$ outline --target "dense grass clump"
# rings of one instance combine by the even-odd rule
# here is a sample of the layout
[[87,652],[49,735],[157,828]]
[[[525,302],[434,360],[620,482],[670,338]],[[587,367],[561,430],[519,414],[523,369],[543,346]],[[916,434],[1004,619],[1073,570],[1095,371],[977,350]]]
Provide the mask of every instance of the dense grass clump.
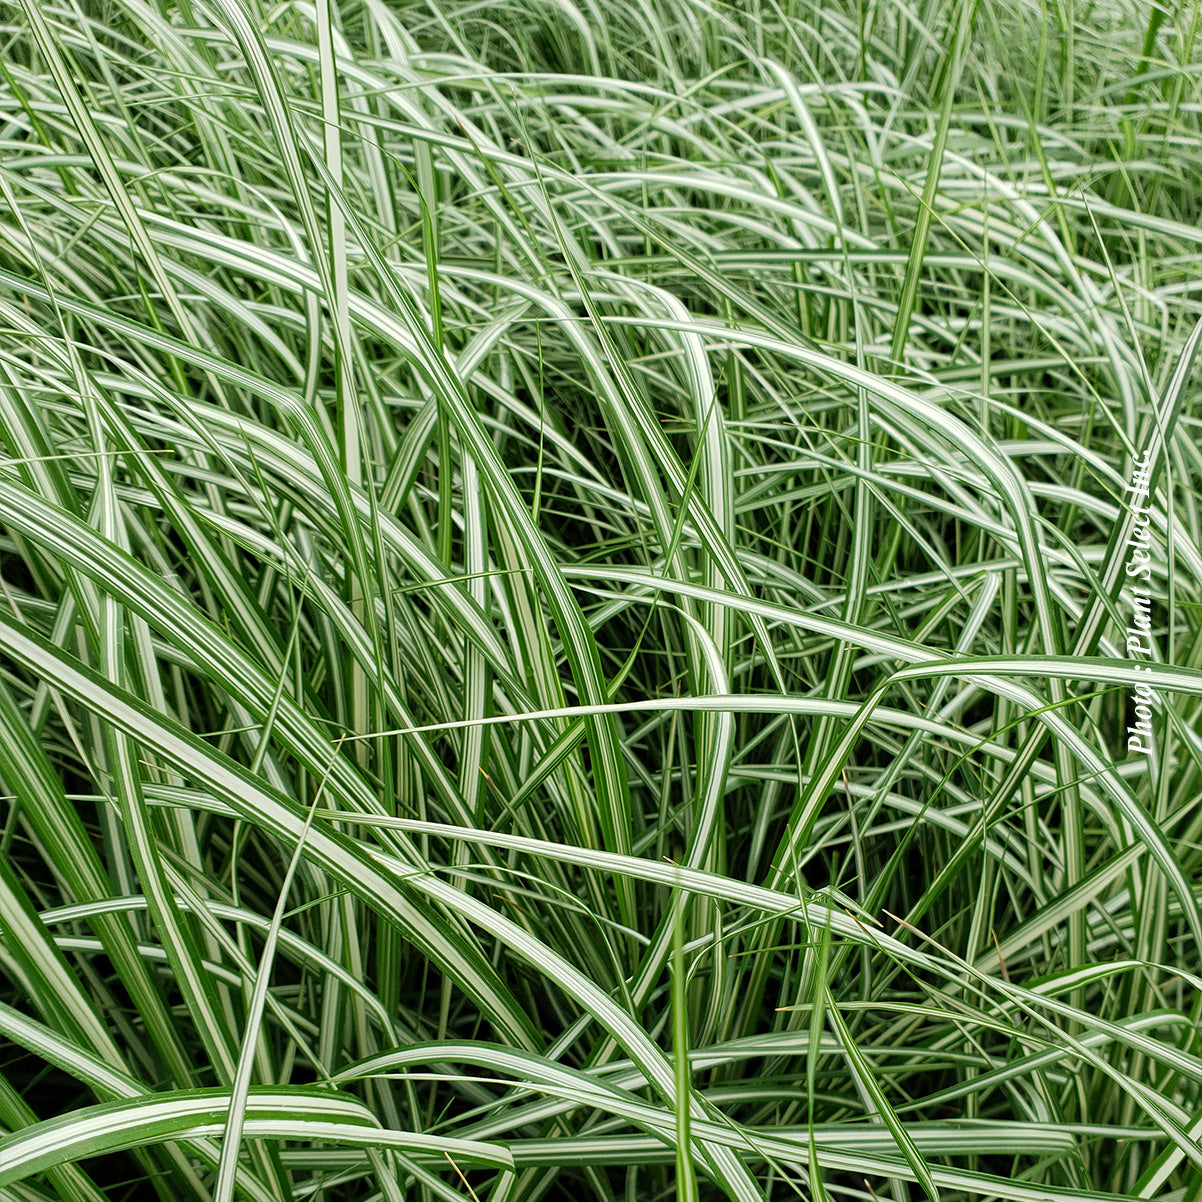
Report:
[[1202,314],[1198,4],[794,0],[344,0],[4,0],[0,110],[0,1039],[0,1191],[5,1199],[334,1200],[1060,1199],[1197,1198],[1201,1187],[1202,459],[1192,331]]

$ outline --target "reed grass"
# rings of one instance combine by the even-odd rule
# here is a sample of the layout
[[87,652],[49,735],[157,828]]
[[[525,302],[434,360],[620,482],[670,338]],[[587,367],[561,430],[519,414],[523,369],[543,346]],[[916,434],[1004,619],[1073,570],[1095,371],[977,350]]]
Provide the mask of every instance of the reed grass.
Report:
[[[796,0],[342,0],[7,0],[0,8],[0,792],[0,1197],[24,1202],[540,1199],[1090,1200],[1120,1197],[1196,1202],[1201,1188],[1202,465],[1195,357],[1201,315],[1198,4]],[[1150,463],[1150,655],[1131,647],[1131,470]],[[1138,682],[1153,689],[1153,752],[1128,750]]]

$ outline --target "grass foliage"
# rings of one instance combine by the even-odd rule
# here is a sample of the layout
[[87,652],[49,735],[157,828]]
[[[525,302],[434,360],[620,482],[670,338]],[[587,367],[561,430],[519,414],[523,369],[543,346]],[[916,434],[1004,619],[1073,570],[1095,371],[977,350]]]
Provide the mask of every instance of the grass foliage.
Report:
[[[0,130],[0,828],[0,1197],[24,1202],[537,1199],[1196,1199],[1202,1182],[1199,939],[1202,847],[1202,416],[1190,375],[1199,314],[1200,7],[1117,0],[820,0],[343,0],[3,0]],[[1155,750],[1131,755],[1130,466],[1144,454],[1153,467],[1150,525]]]

